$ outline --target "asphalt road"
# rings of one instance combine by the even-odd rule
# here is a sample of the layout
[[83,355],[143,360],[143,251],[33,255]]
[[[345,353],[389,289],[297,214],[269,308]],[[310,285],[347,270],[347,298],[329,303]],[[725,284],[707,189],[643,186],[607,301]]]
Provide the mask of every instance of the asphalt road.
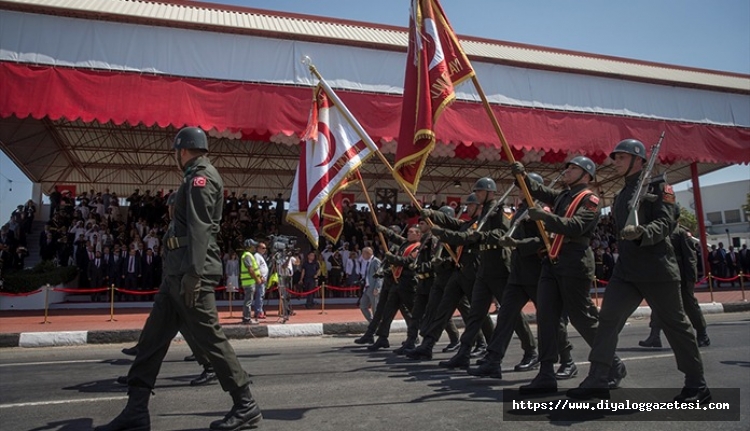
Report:
[[[390,351],[371,353],[353,344],[354,337],[327,337],[243,340],[232,342],[246,370],[252,374],[252,390],[265,415],[260,430],[412,430],[417,431],[507,429],[549,430],[558,427],[586,430],[720,430],[750,430],[750,312],[707,315],[712,346],[702,349],[708,383],[711,388],[740,388],[743,397],[735,398],[737,392],[715,396],[715,401],[727,401],[740,406],[739,420],[710,422],[684,421],[680,412],[665,412],[665,422],[644,421],[636,414],[622,411],[575,418],[544,412],[513,414],[503,401],[503,389],[513,389],[529,381],[535,374],[506,372],[503,380],[473,378],[464,372],[438,369],[436,361],[417,363],[393,356]],[[0,428],[4,431],[41,430],[88,430],[115,417],[126,403],[126,388],[114,382],[115,377],[126,373],[131,360],[119,352],[123,345],[91,345],[65,348],[0,349]],[[205,430],[211,421],[220,418],[230,408],[231,400],[217,385],[193,388],[187,382],[201,371],[196,364],[181,360],[189,351],[184,343],[174,344],[166,359],[150,405],[153,430]],[[637,342],[648,334],[647,320],[631,320],[621,334],[618,352],[628,367],[629,375],[618,392],[646,388],[680,388],[683,382],[670,349],[650,350],[637,347]],[[588,349],[576,332],[571,332],[575,356],[582,370],[578,378],[560,383],[561,389],[578,386],[588,366],[585,362]],[[509,369],[522,357],[519,343],[514,339],[506,363]],[[676,390],[631,392],[635,398],[647,393],[669,402]],[[564,394],[533,401],[565,400]],[[404,334],[392,334],[392,345],[400,341]],[[449,358],[450,354],[437,353],[436,360]],[[508,421],[512,419],[534,419],[523,423]],[[728,413],[723,418],[738,417]]]

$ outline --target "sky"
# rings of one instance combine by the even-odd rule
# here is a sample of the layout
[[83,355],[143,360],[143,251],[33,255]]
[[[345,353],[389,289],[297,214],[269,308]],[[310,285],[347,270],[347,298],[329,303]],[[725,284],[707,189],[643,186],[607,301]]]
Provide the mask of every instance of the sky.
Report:
[[[698,68],[750,74],[750,0],[631,0],[627,2],[596,0],[444,0],[440,2],[455,31],[461,35],[528,44]],[[322,16],[407,27],[410,0],[245,0],[223,0],[210,2],[279,11]],[[31,182],[4,154],[0,152],[0,221],[7,220],[13,208],[31,198]],[[728,167],[700,178],[701,186],[750,179],[750,165]],[[676,190],[687,189],[688,183],[675,185]]]

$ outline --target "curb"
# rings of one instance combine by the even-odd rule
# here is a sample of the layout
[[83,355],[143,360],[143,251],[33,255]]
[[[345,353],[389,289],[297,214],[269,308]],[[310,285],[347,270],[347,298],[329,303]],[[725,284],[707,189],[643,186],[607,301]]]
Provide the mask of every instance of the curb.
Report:
[[[41,332],[11,333],[0,334],[0,348],[19,347],[45,347],[72,346],[90,344],[112,344],[137,343],[141,330],[129,330],[103,330],[81,331]],[[328,323],[284,324],[259,325],[255,326],[227,326],[223,328],[228,339],[272,338],[303,337],[331,335],[350,335],[363,333],[367,327],[367,322]],[[750,311],[750,302],[737,302],[733,303],[708,303],[700,304],[701,309],[704,314],[711,314]],[[648,306],[641,306],[632,314],[630,318],[648,318],[652,312]],[[394,320],[391,327],[391,332],[395,333],[406,332],[406,322],[402,320]],[[528,314],[529,323],[536,323],[536,314]],[[454,321],[458,327],[463,327],[463,321],[457,316]],[[181,340],[182,336],[178,333],[175,340]],[[496,320],[494,314],[491,319]]]

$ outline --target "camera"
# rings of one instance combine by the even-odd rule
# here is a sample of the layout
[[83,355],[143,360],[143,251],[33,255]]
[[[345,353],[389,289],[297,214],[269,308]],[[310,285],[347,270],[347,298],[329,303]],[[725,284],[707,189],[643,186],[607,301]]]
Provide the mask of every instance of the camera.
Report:
[[289,236],[281,235],[275,235],[270,237],[269,244],[269,249],[272,254],[291,255],[298,253],[299,249],[295,247],[296,245],[297,238]]

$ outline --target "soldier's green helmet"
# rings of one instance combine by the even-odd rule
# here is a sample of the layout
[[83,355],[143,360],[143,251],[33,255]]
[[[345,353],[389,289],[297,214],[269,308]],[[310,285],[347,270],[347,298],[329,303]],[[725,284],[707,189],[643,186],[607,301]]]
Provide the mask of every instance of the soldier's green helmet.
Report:
[[574,165],[579,167],[583,170],[590,175],[592,180],[595,178],[596,172],[596,164],[592,160],[587,157],[583,156],[576,156],[565,165],[566,169],[570,165]]
[[610,158],[614,159],[616,153],[625,153],[633,155],[642,158],[645,162],[646,158],[646,151],[645,147],[643,143],[635,139],[626,139],[619,142],[612,151],[609,156]]
[[208,151],[208,143],[206,134],[202,129],[194,127],[185,127],[178,132],[174,140],[173,149],[194,149]]
[[542,176],[540,174],[536,173],[528,173],[527,176],[530,179],[540,184],[544,184],[544,180]]
[[441,212],[445,215],[449,217],[455,217],[455,211],[453,207],[449,206],[443,206],[438,210]]
[[494,180],[488,177],[484,177],[476,181],[472,189],[473,192],[480,191],[487,191],[496,192],[497,190],[496,184]]
[[465,198],[464,203],[465,205],[474,204],[479,204],[479,201],[475,193],[471,193]]

